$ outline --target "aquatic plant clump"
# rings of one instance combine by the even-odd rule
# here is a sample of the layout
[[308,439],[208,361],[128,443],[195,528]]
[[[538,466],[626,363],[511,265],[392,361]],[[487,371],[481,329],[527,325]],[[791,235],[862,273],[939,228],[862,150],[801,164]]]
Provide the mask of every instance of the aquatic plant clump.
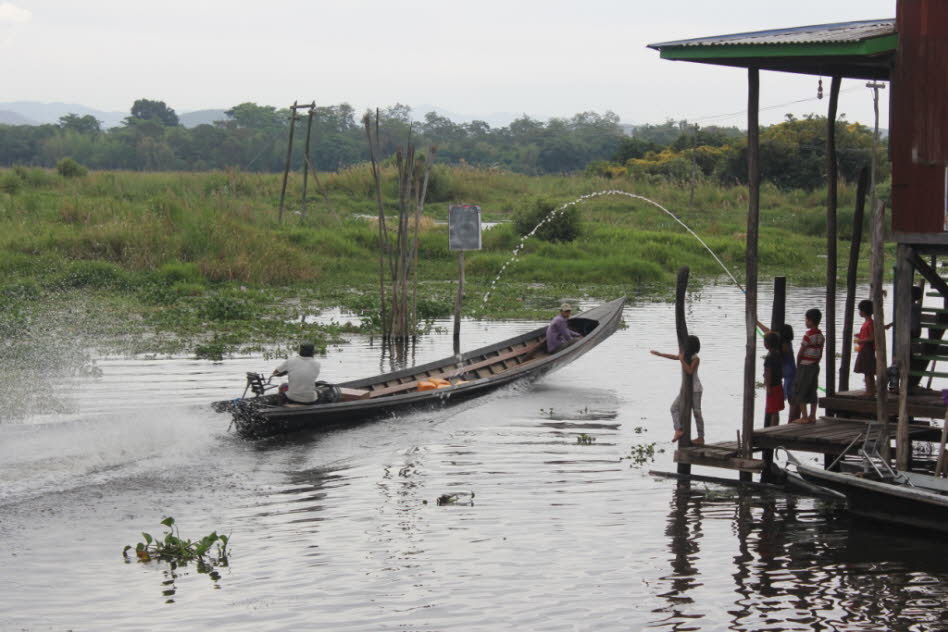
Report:
[[195,562],[199,573],[207,573],[214,581],[221,577],[214,568],[228,566],[227,547],[229,543],[229,536],[219,534],[215,531],[197,541],[181,538],[175,524],[174,517],[167,517],[160,523],[169,529],[161,540],[146,532],[142,532],[143,541],[134,546],[126,545],[122,552],[127,563],[131,561],[130,551],[134,550],[134,557],[139,562],[163,561],[169,563],[173,568]]

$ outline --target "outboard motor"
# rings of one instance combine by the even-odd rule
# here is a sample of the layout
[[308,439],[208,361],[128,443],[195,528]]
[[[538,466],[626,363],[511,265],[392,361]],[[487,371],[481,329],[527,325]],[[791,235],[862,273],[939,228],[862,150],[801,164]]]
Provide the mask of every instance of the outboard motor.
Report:
[[315,383],[317,395],[317,403],[322,404],[340,402],[342,398],[340,389],[336,386],[323,381],[318,381]]

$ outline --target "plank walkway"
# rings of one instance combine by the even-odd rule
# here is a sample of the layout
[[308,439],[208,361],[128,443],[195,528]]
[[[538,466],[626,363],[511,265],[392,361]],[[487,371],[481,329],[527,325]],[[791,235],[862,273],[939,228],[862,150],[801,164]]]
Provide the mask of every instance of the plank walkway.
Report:
[[[864,390],[851,390],[824,397],[819,399],[819,406],[826,410],[828,414],[835,414],[844,416],[850,414],[875,416],[876,412],[876,403],[874,398],[867,396]],[[908,413],[910,417],[925,419],[944,419],[947,410],[939,390],[919,389],[908,396]],[[887,412],[894,417],[898,415],[899,398],[897,393],[889,393],[887,400]]]

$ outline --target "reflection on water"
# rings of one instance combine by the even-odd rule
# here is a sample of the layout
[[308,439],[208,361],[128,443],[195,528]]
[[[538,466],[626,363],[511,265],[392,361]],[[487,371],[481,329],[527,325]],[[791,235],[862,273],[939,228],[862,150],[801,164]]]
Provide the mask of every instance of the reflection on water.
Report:
[[[245,371],[270,372],[272,363],[256,356],[222,361],[98,358],[101,375],[69,382],[70,415],[49,411],[0,427],[0,629],[170,630],[212,628],[247,630],[323,629],[374,632],[381,630],[942,630],[948,606],[948,565],[936,539],[851,521],[837,506],[806,497],[652,478],[647,469],[673,470],[667,408],[678,389],[675,363],[652,361],[647,349],[675,345],[673,306],[641,302],[626,308],[626,325],[605,344],[536,384],[515,386],[456,406],[323,431],[246,443],[227,432],[228,419],[208,411],[207,402],[240,395]],[[702,337],[702,376],[709,441],[732,439],[739,426],[743,356],[742,296],[734,287],[710,287],[692,297],[688,325]],[[169,514],[186,527],[185,537],[216,531],[230,535],[229,562],[216,585],[192,570],[121,562],[121,548]],[[421,337],[398,355],[363,337],[330,350],[321,361],[326,379],[343,381],[449,356],[453,337],[448,333]],[[527,331],[542,323],[465,323],[463,349],[471,349]],[[821,291],[790,291],[790,318],[823,301]],[[630,448],[655,443],[655,462],[629,459]],[[437,504],[444,495],[458,495],[462,502]]]
[[[943,630],[948,623],[948,575],[943,557],[934,558],[923,544],[927,534],[897,532],[881,525],[852,522],[836,505],[819,500],[744,490],[696,488],[682,480],[672,492],[667,524],[670,573],[661,578],[666,605],[655,610],[651,626],[662,629],[797,630]],[[735,538],[736,553],[732,556],[730,574],[736,599],[723,610],[703,601],[710,583],[722,580],[713,571],[714,564],[701,548],[709,523],[726,522]]]

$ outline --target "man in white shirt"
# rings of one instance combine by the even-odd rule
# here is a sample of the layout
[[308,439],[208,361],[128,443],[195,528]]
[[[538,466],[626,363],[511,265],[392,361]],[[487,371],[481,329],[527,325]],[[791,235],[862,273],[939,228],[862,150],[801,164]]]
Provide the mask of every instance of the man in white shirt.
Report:
[[300,344],[299,355],[288,359],[283,362],[274,370],[273,375],[278,376],[287,375],[288,387],[285,394],[288,403],[303,404],[310,404],[315,402],[318,398],[315,386],[315,382],[320,372],[320,365],[314,358],[314,345],[309,343]]

